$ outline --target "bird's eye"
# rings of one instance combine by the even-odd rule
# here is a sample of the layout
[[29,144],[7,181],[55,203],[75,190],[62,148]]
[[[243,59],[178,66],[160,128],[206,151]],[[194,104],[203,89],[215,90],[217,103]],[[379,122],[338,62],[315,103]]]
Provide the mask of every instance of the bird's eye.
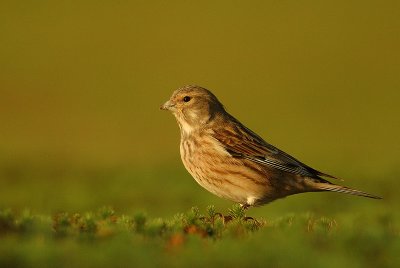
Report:
[[191,99],[191,97],[187,96],[186,95],[183,99],[184,102],[189,102]]

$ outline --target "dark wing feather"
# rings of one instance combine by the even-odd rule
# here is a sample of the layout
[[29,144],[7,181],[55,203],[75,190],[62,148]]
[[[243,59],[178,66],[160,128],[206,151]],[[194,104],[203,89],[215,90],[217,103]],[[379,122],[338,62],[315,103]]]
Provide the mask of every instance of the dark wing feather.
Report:
[[256,134],[241,124],[236,120],[234,120],[235,124],[230,125],[230,128],[214,128],[214,138],[217,139],[232,156],[247,159],[257,163],[284,171],[303,176],[311,177],[326,176],[324,177],[336,178],[332,176],[318,171],[306,165],[284,152],[269,144]]

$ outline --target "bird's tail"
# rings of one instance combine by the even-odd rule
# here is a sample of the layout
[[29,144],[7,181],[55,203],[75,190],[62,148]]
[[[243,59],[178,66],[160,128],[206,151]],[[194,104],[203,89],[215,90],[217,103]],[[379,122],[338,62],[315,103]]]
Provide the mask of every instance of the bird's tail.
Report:
[[317,189],[321,191],[330,191],[335,192],[348,194],[370,198],[377,199],[382,199],[381,197],[374,195],[358,190],[350,188],[343,186],[327,183],[321,183],[317,184]]

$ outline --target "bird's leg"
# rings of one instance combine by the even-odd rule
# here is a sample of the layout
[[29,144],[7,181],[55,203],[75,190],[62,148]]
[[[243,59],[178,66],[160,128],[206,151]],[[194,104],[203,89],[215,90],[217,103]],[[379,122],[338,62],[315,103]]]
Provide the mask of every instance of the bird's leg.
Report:
[[240,204],[240,206],[244,211],[248,209],[251,205],[246,203],[244,204]]
[[[230,215],[226,215],[226,216],[221,213],[218,213],[218,212],[214,214],[214,217],[217,216],[221,218],[225,224],[233,220],[234,216]],[[239,204],[241,209],[243,210],[243,212],[252,205],[245,203],[247,204]],[[244,217],[243,219],[246,221],[250,219],[254,219],[250,217]],[[212,223],[214,220],[215,219],[212,219]]]
[[[251,221],[253,221],[258,225],[260,224],[257,220],[252,217],[248,216],[246,216],[242,219],[245,221],[253,220]],[[245,211],[252,206],[253,205],[251,205],[247,203],[243,204],[240,204],[241,208]]]
[[[223,214],[219,212],[215,212],[213,216],[209,218],[205,217],[201,217],[200,220],[211,222],[213,225],[216,217],[217,219],[217,217],[223,220],[224,224],[226,224],[231,221],[232,221],[234,217],[231,215],[223,215]],[[251,220],[255,222],[256,224],[260,224],[259,223],[255,218],[251,217],[244,215],[245,216],[241,217],[242,220],[247,221]],[[246,203],[244,204],[239,204],[244,213],[246,210],[252,206],[251,204]]]

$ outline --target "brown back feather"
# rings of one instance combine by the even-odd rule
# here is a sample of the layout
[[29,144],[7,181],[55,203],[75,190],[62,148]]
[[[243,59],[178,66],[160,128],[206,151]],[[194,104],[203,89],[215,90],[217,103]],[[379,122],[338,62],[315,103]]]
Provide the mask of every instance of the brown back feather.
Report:
[[316,170],[301,162],[293,157],[270,144],[265,141],[251,130],[244,126],[236,119],[229,115],[229,122],[233,122],[228,126],[214,127],[213,137],[218,140],[225,149],[234,157],[241,157],[264,165],[269,166],[295,174],[309,177],[318,178],[322,176],[333,178],[335,177]]

